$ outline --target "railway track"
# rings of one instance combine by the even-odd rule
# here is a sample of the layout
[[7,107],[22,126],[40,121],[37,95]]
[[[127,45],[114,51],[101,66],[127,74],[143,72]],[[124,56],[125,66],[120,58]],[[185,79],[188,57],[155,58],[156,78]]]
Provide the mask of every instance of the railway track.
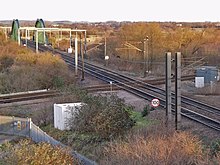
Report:
[[[102,84],[104,85],[100,85],[88,86],[84,87],[83,89],[89,92],[105,91],[116,90],[120,90],[120,87],[115,86],[117,85],[112,84],[112,86],[109,84]],[[165,84],[165,78],[160,78],[160,79],[144,80],[144,82],[152,85],[158,85]],[[195,75],[187,75],[189,76],[184,76],[180,79],[183,81],[191,80],[194,79]],[[139,87],[139,86],[134,84],[130,84],[131,85],[135,85],[133,86]],[[174,79],[171,80],[174,81]],[[129,86],[129,83],[127,83],[128,84]]]
[[[165,90],[150,84],[143,81],[132,78],[115,72],[102,67],[91,64],[92,63],[85,62],[84,64],[85,68],[84,71],[89,74],[107,83],[112,82],[115,86],[125,90],[135,95],[150,101],[154,98],[158,98],[160,101],[160,105],[165,108]],[[181,111],[181,115],[195,121],[207,126],[215,130],[220,131],[220,123],[219,118],[215,119],[211,118],[208,113],[213,114],[216,116],[220,116],[220,109],[218,108],[201,102],[184,96],[182,96],[181,105],[182,103]],[[62,52],[58,50],[53,50],[52,48],[43,46],[39,46],[39,50],[42,51],[51,51],[51,52],[59,54],[68,65],[72,68],[74,68],[75,64],[74,62],[74,58],[69,56],[69,54]],[[174,106],[174,93],[172,93],[172,110]],[[81,61],[79,59],[79,69],[81,69],[82,65]],[[198,111],[204,112],[204,110],[207,114],[205,115],[198,113]],[[194,111],[194,109],[197,109],[197,112]],[[34,47],[34,44],[31,46]]]
[[41,90],[39,91],[33,91],[25,92],[10,94],[0,95],[0,104],[5,104],[17,102],[32,100],[41,99],[57,96],[58,94],[59,93],[53,90]]
[[[153,85],[158,85],[165,84],[165,77],[163,78],[148,80],[143,80],[143,82]],[[185,81],[192,80],[195,78],[195,75],[185,75],[187,76],[182,76],[181,79],[181,81]],[[170,80],[173,82],[176,80],[173,78]]]

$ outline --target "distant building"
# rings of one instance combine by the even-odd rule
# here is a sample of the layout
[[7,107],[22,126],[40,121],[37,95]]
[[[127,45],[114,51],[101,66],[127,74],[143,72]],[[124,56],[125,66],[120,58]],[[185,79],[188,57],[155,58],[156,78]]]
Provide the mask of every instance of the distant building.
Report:
[[53,27],[59,27],[59,25],[57,24],[52,24]]
[[182,24],[181,23],[177,23],[176,26],[181,27],[182,27]]
[[200,81],[196,81],[195,87],[196,86],[198,86],[198,83],[201,83],[201,80],[205,82],[202,82],[202,84],[211,84],[211,83],[219,81],[219,72],[217,68],[218,67],[210,66],[203,66],[196,69],[196,79],[194,80],[198,80]]

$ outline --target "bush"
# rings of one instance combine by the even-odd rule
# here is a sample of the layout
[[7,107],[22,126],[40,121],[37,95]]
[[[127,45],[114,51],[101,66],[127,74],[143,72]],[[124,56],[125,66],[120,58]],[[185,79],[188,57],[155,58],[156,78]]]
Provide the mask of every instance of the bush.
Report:
[[74,76],[75,75],[71,74],[63,60],[62,60],[57,56],[53,56],[49,53],[37,54],[23,54],[17,55],[13,62],[13,56],[0,56],[0,69],[2,69],[2,72],[0,76],[0,93],[8,93],[24,91],[40,89],[57,89],[74,82]]
[[146,105],[141,113],[142,114],[142,118],[143,117],[147,116],[150,112],[151,111],[155,110],[155,108],[149,105]]
[[82,100],[87,104],[83,106],[72,114],[72,118],[67,122],[70,126],[71,130],[76,131],[80,133],[87,133],[95,135],[97,135],[99,138],[110,139],[116,136],[124,133],[132,127],[135,123],[135,122],[131,117],[130,111],[132,110],[132,107],[125,105],[124,101],[113,95],[109,97],[97,96],[92,97],[88,95]]
[[127,137],[128,141],[123,141],[116,143],[112,143],[107,147],[105,149],[105,157],[100,162],[100,164],[104,164],[108,165],[113,164],[131,165],[136,164],[144,165],[159,164],[184,164],[188,165],[195,164],[209,164],[207,161],[207,153],[203,152],[203,148],[201,143],[198,138],[188,133],[184,132],[179,133],[175,132],[171,134],[150,134],[146,137],[142,135],[136,135],[132,137]]
[[9,93],[25,91],[40,89],[38,84],[36,80],[36,78],[39,73],[33,68],[29,66],[21,66],[19,67],[13,67],[7,72],[2,73],[2,75],[0,75],[0,92],[3,93]]
[[[211,154],[212,156],[216,156],[218,155],[216,154],[220,154],[220,139],[217,140],[211,144]],[[219,155],[219,156],[220,156],[220,155]]]
[[70,73],[67,66],[63,60],[57,55],[53,55],[49,53],[41,53],[37,54],[26,48],[18,46],[16,42],[9,41],[11,40],[5,41],[4,34],[0,32],[0,73],[1,71],[0,78],[0,93],[8,93],[15,92],[32,90],[50,88],[56,88],[54,89],[60,88],[66,85],[72,84],[75,80],[74,75]]
[[43,164],[48,164],[59,165],[64,164],[62,165],[68,164],[72,164],[77,165],[80,163],[75,159],[74,159],[71,153],[69,150],[58,147],[54,147],[47,143],[41,143],[35,144],[28,140],[22,140],[14,147],[10,146],[6,151],[8,154],[4,158],[8,165],[9,164],[15,164],[19,165],[32,164],[38,165]]
[[0,59],[0,71],[2,71],[6,70],[11,67],[14,63],[14,59],[12,57],[8,56],[1,56]]

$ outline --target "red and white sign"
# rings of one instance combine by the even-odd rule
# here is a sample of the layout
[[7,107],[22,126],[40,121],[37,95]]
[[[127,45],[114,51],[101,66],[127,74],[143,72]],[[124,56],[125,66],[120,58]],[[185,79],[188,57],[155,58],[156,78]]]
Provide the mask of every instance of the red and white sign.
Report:
[[155,98],[156,99],[152,99],[151,104],[152,107],[157,107],[161,104],[160,103],[159,99]]

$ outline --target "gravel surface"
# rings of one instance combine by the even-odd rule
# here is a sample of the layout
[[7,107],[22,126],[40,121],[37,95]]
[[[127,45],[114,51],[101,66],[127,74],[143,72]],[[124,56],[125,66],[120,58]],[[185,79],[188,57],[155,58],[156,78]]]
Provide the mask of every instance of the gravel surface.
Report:
[[17,136],[13,136],[0,134],[0,144],[2,144],[15,139],[18,138]]
[[[213,130],[203,125],[188,119],[182,116],[180,129],[184,131],[188,131],[200,137],[205,143],[209,144],[213,141],[220,138],[220,132],[218,131]],[[122,90],[118,90],[120,91],[114,91],[114,92],[119,98],[123,98],[127,104],[134,106],[135,110],[141,112],[146,104],[150,104],[149,101],[139,98],[134,95]],[[158,120],[165,119],[165,109],[158,107],[160,108],[156,108],[156,110],[150,113],[149,116],[150,119],[154,119]],[[174,129],[175,129],[175,125],[174,116],[173,114],[172,119],[170,126]],[[105,92],[97,92],[100,93],[107,93]]]
[[[211,95],[207,95],[208,91],[207,91],[209,87],[207,87],[203,89],[195,89],[194,84],[191,80],[186,82],[182,82],[182,87],[181,85],[182,93],[183,94],[190,97],[207,103],[220,108],[220,94],[218,94],[217,90],[215,90],[215,94]],[[189,131],[197,135],[206,142],[209,143],[214,140],[220,137],[220,133],[198,123],[192,121],[186,118],[182,117],[181,128],[181,130]],[[119,97],[124,99],[126,103],[132,105],[135,109],[137,111],[141,112],[146,105],[150,103],[149,102],[125,91],[121,90],[117,91],[113,91],[113,93],[117,94]],[[105,84],[104,82],[91,77],[92,76],[86,75],[85,74],[85,80],[80,82],[80,78],[78,82],[77,82],[79,86],[83,87],[84,86],[96,85]],[[149,117],[153,119],[164,118],[165,116],[165,110],[161,108],[157,108],[156,110],[150,113]],[[48,100],[46,102],[42,101],[42,103],[34,103],[34,105],[35,109],[39,109],[50,103],[47,102]],[[218,83],[216,89],[220,89],[220,83]],[[174,127],[174,118],[171,124],[171,127]],[[29,106],[27,105],[24,109],[29,109]],[[109,91],[105,92],[97,92],[100,93],[109,93]],[[160,85],[160,87],[164,88],[164,85]],[[22,105],[16,105],[21,108]],[[80,75],[79,73],[79,77],[81,77]]]
[[[195,99],[214,106],[220,108],[220,82],[216,83],[212,89],[212,91],[209,85],[203,88],[195,88],[194,82],[192,81],[185,81],[181,83],[181,93],[185,96]],[[181,130],[188,131],[192,132],[193,134],[197,135],[206,142],[209,143],[214,140],[215,140],[220,137],[220,133],[219,131],[215,131],[201,124],[195,122],[184,117],[182,117],[181,128]],[[142,111],[144,107],[146,104],[150,104],[149,102],[125,91],[121,90],[117,91],[114,91],[119,97],[124,99],[126,103],[130,104],[130,105],[134,106],[135,110],[138,111]],[[148,116],[152,118],[153,119],[158,118],[165,117],[165,109],[159,108],[157,108],[159,109],[153,112]],[[87,80],[88,84],[98,83],[101,81],[97,81],[97,80],[92,83],[93,80],[88,79],[90,80]],[[173,117],[173,121],[170,125],[174,127],[174,115]],[[165,85],[160,85],[157,87],[165,88]],[[174,92],[174,83],[172,83],[172,89]],[[101,93],[107,93],[105,92],[98,92]]]

